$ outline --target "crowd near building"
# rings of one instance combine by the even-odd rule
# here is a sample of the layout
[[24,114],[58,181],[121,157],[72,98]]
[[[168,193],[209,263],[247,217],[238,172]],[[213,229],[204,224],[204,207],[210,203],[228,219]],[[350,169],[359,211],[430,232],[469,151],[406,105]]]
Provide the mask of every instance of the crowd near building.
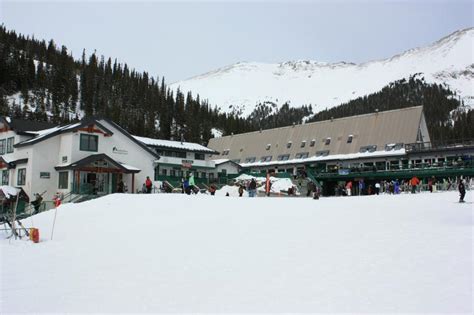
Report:
[[[173,192],[182,187],[183,181],[191,176],[197,188],[203,191],[227,183],[234,177],[242,173],[291,177],[292,179],[309,178],[320,187],[323,195],[373,193],[386,190],[395,185],[400,192],[410,186],[410,181],[414,176],[420,179],[421,184],[444,187],[462,177],[474,176],[474,142],[463,139],[454,143],[433,143],[430,139],[422,106],[408,108],[265,130],[210,139],[207,147],[194,143],[156,139],[134,136],[109,119],[92,117],[68,125],[58,126],[47,123],[0,117],[0,168],[2,185],[22,188],[29,197],[40,192],[45,200],[50,200],[59,193],[63,196],[102,195],[118,192],[139,193],[148,177],[153,183],[152,192],[164,191]],[[347,192],[348,181],[351,188]]]
[[[220,153],[220,158],[225,158],[240,164],[245,172],[278,174],[285,173],[293,176],[308,175],[322,185],[323,195],[338,195],[348,182],[364,182],[364,193],[368,193],[369,186],[374,191],[375,183],[383,181],[409,181],[414,175],[421,179],[421,185],[427,185],[429,180],[444,184],[462,176],[473,176],[474,139],[460,139],[451,143],[433,143],[430,138],[422,106],[401,109],[342,118],[234,135],[211,139],[208,147]],[[352,189],[358,194],[358,185],[354,185]]]

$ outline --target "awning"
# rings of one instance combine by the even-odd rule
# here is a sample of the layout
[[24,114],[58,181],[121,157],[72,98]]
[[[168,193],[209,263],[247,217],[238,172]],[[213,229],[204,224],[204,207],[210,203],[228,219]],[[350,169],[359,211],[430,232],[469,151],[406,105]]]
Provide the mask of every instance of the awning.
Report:
[[9,160],[6,158],[2,156],[0,156],[0,168],[14,169],[17,165],[21,164],[25,164],[28,162],[28,158],[13,160]]
[[62,164],[55,167],[56,171],[67,170],[77,170],[94,171],[95,169],[99,170],[99,169],[112,172],[114,169],[126,174],[133,173],[137,173],[141,171],[141,170],[135,167],[128,165],[122,163],[115,160],[109,156],[105,154],[94,154],[80,160],[67,165]]

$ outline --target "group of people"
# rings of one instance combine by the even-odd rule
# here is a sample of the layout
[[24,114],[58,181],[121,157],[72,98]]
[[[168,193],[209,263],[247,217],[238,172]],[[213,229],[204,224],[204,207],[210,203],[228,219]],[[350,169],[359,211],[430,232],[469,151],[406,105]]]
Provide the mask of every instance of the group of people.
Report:
[[[369,185],[366,190],[363,178],[357,182],[356,191],[359,195],[370,195],[374,194],[379,195],[379,193],[395,194],[399,194],[402,192],[415,194],[420,191],[422,183],[420,179],[415,176],[411,178],[412,179],[399,181],[399,179],[378,181],[373,185]],[[424,187],[431,193],[438,191],[438,186],[441,186],[448,190],[455,186],[450,178],[439,181],[433,176],[433,177],[427,179]],[[349,196],[353,195],[354,189],[352,181],[347,181],[344,186],[338,185],[335,186],[336,195],[344,195]],[[465,179],[460,178],[457,182],[458,182],[457,188],[460,194],[460,202],[464,202],[465,190]]]

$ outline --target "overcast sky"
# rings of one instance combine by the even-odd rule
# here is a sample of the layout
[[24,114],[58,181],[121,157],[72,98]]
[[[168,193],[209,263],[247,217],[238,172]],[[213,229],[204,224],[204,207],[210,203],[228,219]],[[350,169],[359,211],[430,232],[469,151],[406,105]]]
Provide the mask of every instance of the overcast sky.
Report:
[[408,49],[429,44],[457,30],[472,27],[474,23],[474,9],[472,0],[355,1],[343,0],[329,1],[173,1],[132,1],[78,1],[14,1],[0,0],[0,20],[8,29],[47,40],[52,38],[57,44],[65,46],[79,59],[84,47],[89,55],[95,50],[100,54],[117,59],[140,71],[147,71],[154,76],[165,76],[168,83],[184,79],[241,61],[278,62],[293,60],[311,60],[329,62],[347,61],[357,63],[390,57]]

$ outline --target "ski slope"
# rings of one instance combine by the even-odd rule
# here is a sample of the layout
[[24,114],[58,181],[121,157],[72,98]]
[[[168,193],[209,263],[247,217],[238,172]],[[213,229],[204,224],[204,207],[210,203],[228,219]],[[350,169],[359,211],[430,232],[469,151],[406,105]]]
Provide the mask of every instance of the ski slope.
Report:
[[79,204],[62,205],[58,209],[53,241],[50,239],[54,210],[37,215],[24,221],[25,225],[39,227],[41,240],[39,244],[21,240],[6,240],[4,232],[0,234],[1,269],[0,313],[64,313],[219,312],[262,312],[439,313],[472,313],[473,290],[473,218],[472,192],[468,192],[466,200],[472,203],[459,204],[457,192],[437,193],[323,198],[318,201],[304,198],[245,198],[218,196],[170,194],[140,195],[116,194]]
[[328,63],[310,60],[289,61],[276,64],[257,62],[240,62],[213,71],[171,84],[170,89],[179,89],[185,93],[191,90],[194,95],[199,94],[202,99],[208,99],[210,104],[217,106],[224,112],[236,112],[245,117],[250,114],[258,103],[273,102],[279,107],[287,102],[293,107],[312,104],[314,113],[333,107],[356,98],[380,91],[385,86],[392,82],[418,74],[424,77],[426,82],[447,85],[461,97],[467,105],[474,106],[474,88],[472,83],[474,78],[474,27],[455,32],[428,46],[412,49],[386,59],[357,64],[348,62]]

